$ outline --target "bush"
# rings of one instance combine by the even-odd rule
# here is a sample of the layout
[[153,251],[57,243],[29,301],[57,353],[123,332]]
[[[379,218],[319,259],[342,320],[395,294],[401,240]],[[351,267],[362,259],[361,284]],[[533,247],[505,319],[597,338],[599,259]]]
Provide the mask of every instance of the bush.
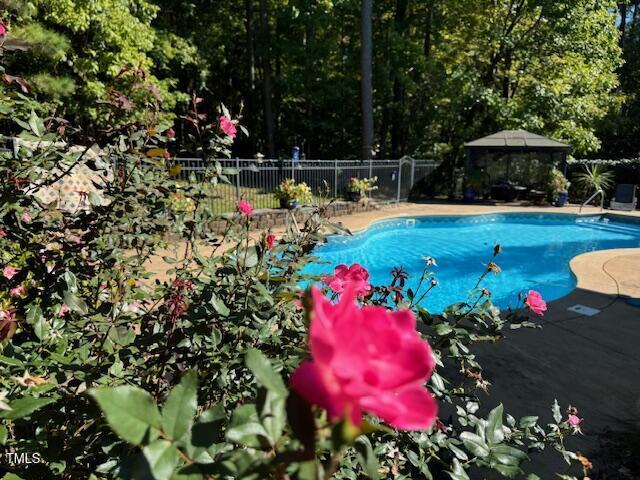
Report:
[[[472,351],[474,342],[501,339],[503,329],[535,326],[521,309],[502,316],[490,303],[491,293],[480,285],[486,274],[500,271],[495,261],[499,247],[480,278],[474,299],[450,307],[443,315],[432,315],[419,305],[436,283],[430,271],[434,259],[426,259],[418,291],[405,291],[406,272],[394,269],[388,286],[369,286],[367,270],[341,267],[329,285],[341,302],[334,306],[317,287],[304,296],[300,285],[317,280],[302,274],[316,244],[339,227],[322,220],[322,205],[296,236],[250,235],[252,210],[245,205],[228,219],[224,235],[214,235],[205,226],[214,218],[204,199],[236,172],[211,163],[202,182],[178,182],[170,165],[146,154],[160,149],[167,139],[152,128],[134,129],[98,149],[71,149],[34,114],[25,125],[17,158],[3,151],[0,167],[0,242],[3,270],[0,319],[1,353],[0,441],[7,451],[40,456],[42,462],[9,465],[12,472],[23,478],[227,478],[250,479],[378,478],[391,476],[468,479],[471,469],[492,470],[510,478],[522,474],[528,454],[550,444],[573,464],[581,459],[564,448],[565,437],[577,432],[578,424],[564,419],[557,404],[553,406],[553,422],[544,429],[533,416],[516,419],[496,405],[485,418],[479,416],[479,391],[488,387]],[[327,375],[347,375],[339,369],[385,360],[387,367],[408,372],[401,348],[384,357],[385,342],[396,335],[423,353],[425,363],[402,386],[378,387],[374,403],[344,386],[326,396],[314,398],[313,389],[327,388]],[[58,186],[82,163],[100,175],[95,155],[116,170],[100,191],[88,195],[89,208],[66,212],[45,206],[36,194],[41,188]],[[347,319],[357,316],[364,328],[337,340],[356,342],[343,351],[354,356],[325,369],[321,344],[334,329],[318,334],[323,315],[356,329]],[[406,405],[399,400],[406,388],[441,411],[438,421],[431,406],[423,414],[406,407],[402,418],[388,409]],[[173,267],[163,282],[149,273],[149,259],[166,251],[170,239],[181,248],[163,259]],[[389,332],[367,341],[379,341],[379,358],[364,359],[370,350],[357,341],[372,325]],[[312,364],[325,373],[314,382],[301,365]],[[542,308],[540,302],[528,296],[528,309]],[[290,375],[296,370],[299,380],[291,386]],[[202,150],[217,151],[214,143]]]

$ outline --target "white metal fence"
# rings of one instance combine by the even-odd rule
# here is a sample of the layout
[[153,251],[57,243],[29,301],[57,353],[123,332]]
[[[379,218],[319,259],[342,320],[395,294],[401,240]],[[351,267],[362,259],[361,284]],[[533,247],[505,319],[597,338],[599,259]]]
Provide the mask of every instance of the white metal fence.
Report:
[[[377,189],[371,192],[371,198],[378,201],[399,202],[407,199],[413,186],[437,167],[439,162],[432,160],[418,160],[408,157],[397,160],[279,160],[253,159],[218,159],[222,166],[236,169],[239,174],[228,177],[233,185],[222,185],[215,189],[215,196],[211,204],[218,213],[224,213],[234,208],[236,201],[242,198],[248,200],[257,208],[278,208],[278,202],[272,193],[283,179],[292,178],[297,182],[305,182],[311,189],[314,196],[320,196],[322,192],[329,197],[338,199],[344,196],[349,181],[351,177],[364,178],[378,177]],[[199,181],[205,177],[205,168],[212,168],[215,162],[205,165],[200,158],[175,158],[175,163],[181,166],[180,176],[184,179],[194,178]]]

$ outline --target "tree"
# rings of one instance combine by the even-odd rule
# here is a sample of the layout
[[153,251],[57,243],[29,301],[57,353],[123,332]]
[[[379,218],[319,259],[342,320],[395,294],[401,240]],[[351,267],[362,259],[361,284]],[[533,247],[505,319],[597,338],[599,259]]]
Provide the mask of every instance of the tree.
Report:
[[362,126],[362,143],[361,158],[367,160],[372,158],[373,142],[373,105],[372,82],[372,7],[372,0],[362,0],[361,27],[361,104]]

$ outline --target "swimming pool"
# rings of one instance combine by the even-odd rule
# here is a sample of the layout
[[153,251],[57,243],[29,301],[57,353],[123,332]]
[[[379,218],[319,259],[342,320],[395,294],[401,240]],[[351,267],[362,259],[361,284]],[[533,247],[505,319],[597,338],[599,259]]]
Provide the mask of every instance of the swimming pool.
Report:
[[424,264],[423,256],[431,256],[437,260],[437,267],[433,267],[438,285],[421,304],[430,311],[441,312],[449,305],[467,299],[477,280],[489,261],[495,244],[502,245],[502,252],[495,261],[503,271],[498,275],[489,274],[482,284],[492,291],[494,304],[502,308],[515,305],[518,293],[532,289],[538,290],[546,300],[558,299],[576,288],[576,281],[569,267],[569,261],[576,255],[590,251],[615,248],[640,248],[640,219],[609,214],[583,216],[560,214],[505,213],[499,214],[453,216],[403,217],[376,222],[366,229],[351,236],[335,235],[328,237],[327,243],[316,248],[313,254],[328,264],[312,263],[304,273],[316,274],[331,273],[336,265],[359,263],[370,271],[372,285],[388,285],[392,268],[401,266],[411,275],[407,286],[415,288]]

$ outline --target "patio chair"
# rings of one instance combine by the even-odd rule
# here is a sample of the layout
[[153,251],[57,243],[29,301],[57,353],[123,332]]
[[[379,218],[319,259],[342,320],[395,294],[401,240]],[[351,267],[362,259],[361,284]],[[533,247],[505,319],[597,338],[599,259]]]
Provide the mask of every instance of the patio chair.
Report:
[[610,209],[630,211],[635,210],[637,204],[636,189],[636,185],[630,184],[617,184],[614,198],[610,201]]

